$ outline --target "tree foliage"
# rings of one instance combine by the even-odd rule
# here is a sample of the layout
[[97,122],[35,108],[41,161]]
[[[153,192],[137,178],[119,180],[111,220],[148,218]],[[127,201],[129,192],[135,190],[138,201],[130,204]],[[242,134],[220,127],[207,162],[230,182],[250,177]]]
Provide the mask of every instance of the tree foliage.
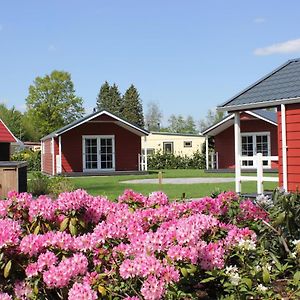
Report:
[[50,75],[46,75],[43,77],[37,77],[29,88],[29,94],[26,100],[28,115],[35,126],[38,130],[39,137],[46,135],[55,130],[81,117],[84,113],[83,102],[82,98],[76,96],[73,82],[72,82],[70,73],[62,71],[53,71]]
[[197,132],[197,130],[195,122],[192,116],[187,116],[189,117],[185,118],[181,115],[178,115],[172,114],[168,120],[168,124],[167,131],[177,133],[189,133],[196,134]]
[[105,81],[105,82],[101,87],[98,95],[96,104],[98,109],[101,110],[105,109],[115,114],[120,115],[121,111],[122,103],[122,98],[117,85],[114,83],[111,87],[107,81]]
[[144,119],[142,103],[138,92],[134,85],[131,85],[126,91],[123,97],[122,117],[131,122],[141,127],[144,127]]
[[19,139],[25,141],[37,141],[38,139],[37,135],[37,131],[31,121],[28,117],[27,113],[23,113],[18,110],[13,106],[9,109],[4,103],[0,103],[0,117],[12,133]]
[[208,110],[206,117],[200,120],[199,123],[199,128],[200,132],[204,131],[205,129],[214,124],[218,122],[224,117],[225,113],[220,111],[214,110]]
[[161,126],[163,115],[158,105],[159,104],[153,103],[155,102],[150,102],[149,104],[148,102],[147,111],[145,117],[145,122],[146,128],[150,131],[159,131]]

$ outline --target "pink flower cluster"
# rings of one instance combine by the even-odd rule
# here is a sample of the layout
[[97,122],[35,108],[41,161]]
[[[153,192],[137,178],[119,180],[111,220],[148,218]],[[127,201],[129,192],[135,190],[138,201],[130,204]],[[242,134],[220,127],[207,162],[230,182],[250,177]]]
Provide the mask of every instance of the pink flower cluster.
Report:
[[68,299],[71,300],[94,300],[98,299],[97,294],[96,292],[91,289],[90,285],[86,284],[78,283],[76,282],[69,291],[68,295]]
[[17,245],[19,241],[19,238],[21,234],[21,228],[18,222],[8,219],[0,219],[0,250],[4,247]]
[[[45,289],[57,289],[69,287],[73,283],[68,295],[69,299],[97,299],[97,281],[103,275],[126,282],[128,279],[141,281],[140,293],[145,300],[157,300],[162,298],[171,284],[181,281],[180,266],[191,263],[198,269],[208,270],[225,268],[225,257],[243,241],[254,244],[257,236],[251,230],[222,222],[232,201],[238,201],[237,195],[231,192],[221,194],[216,198],[207,197],[202,199],[184,202],[169,202],[167,196],[161,192],[155,192],[146,197],[131,190],[126,190],[116,203],[102,197],[94,197],[81,190],[68,193],[63,193],[55,200],[42,195],[36,200],[28,193],[17,194],[12,192],[7,200],[0,201],[0,251],[8,246],[14,247],[14,253],[24,260],[23,268],[27,276],[17,287],[20,299],[32,290],[27,285],[38,276]],[[244,201],[240,205],[241,213],[240,220],[266,219],[265,215],[252,202]],[[63,232],[60,226],[64,220],[70,222],[76,218],[76,223],[69,223],[78,230],[74,235],[67,225]],[[39,234],[28,233],[28,228],[33,228],[38,221],[41,226]],[[137,300],[136,296],[129,297],[126,291],[123,298]],[[12,254],[6,251],[7,258]]]
[[248,220],[252,221],[252,220],[256,221],[259,220],[263,220],[267,221],[269,220],[268,215],[268,213],[260,207],[256,205],[250,200],[245,200],[240,203],[241,216],[240,214],[240,220]]

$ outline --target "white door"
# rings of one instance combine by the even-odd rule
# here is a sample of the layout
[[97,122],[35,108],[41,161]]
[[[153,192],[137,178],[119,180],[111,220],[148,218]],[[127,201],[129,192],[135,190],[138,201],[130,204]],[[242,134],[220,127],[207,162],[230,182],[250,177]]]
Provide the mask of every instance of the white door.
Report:
[[114,136],[83,136],[83,171],[96,171],[115,170],[115,163]]
[[[269,132],[266,132],[262,133],[242,133],[242,145],[241,143],[242,149],[242,156],[249,156],[253,157],[254,156],[258,153],[262,153],[263,156],[269,156],[271,155],[270,134]],[[255,166],[253,160],[248,160],[250,161],[243,161],[242,163],[242,167],[245,168],[254,168]],[[263,164],[266,168],[271,167],[270,160],[265,160],[264,159]]]

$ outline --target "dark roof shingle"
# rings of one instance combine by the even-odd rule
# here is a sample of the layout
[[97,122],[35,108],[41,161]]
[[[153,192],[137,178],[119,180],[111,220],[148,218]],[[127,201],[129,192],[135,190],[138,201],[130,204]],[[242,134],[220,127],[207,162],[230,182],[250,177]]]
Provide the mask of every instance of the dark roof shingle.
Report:
[[291,99],[300,97],[300,59],[294,59],[288,61],[247,88],[224,103],[218,107],[223,108],[253,104],[262,103],[261,107],[265,106],[263,104],[274,100]]

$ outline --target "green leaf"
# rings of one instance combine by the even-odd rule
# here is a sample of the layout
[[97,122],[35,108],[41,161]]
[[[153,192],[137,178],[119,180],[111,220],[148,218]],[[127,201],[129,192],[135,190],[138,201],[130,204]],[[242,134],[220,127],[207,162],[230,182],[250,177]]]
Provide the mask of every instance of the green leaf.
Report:
[[76,219],[78,218],[71,218],[71,221],[72,225],[76,226],[78,220]]
[[102,285],[98,285],[98,290],[101,295],[104,296],[106,295],[106,290],[104,286]]
[[38,225],[37,227],[36,225],[34,232],[33,233],[37,235],[39,233],[40,229],[40,225]]
[[298,271],[294,274],[293,279],[295,285],[299,285],[300,283],[300,271]]
[[67,227],[69,222],[69,218],[66,218],[61,222],[60,227],[60,231],[64,231]]
[[188,269],[187,270],[188,273],[193,274],[197,271],[197,267],[195,265],[191,264],[190,264]]
[[201,283],[205,283],[210,282],[216,279],[215,277],[209,277],[207,278],[206,278],[202,280],[201,279]]
[[263,278],[263,282],[266,283],[266,284],[270,282],[270,276],[269,272],[266,267],[263,267],[263,275],[262,273]]
[[188,276],[188,272],[187,269],[182,267],[181,269],[180,267],[181,272],[184,277],[187,277]]
[[287,213],[283,212],[279,214],[273,223],[273,225],[277,226],[283,223],[283,222],[285,218],[286,214]]
[[252,287],[252,280],[249,278],[243,278],[241,282],[245,283],[250,290]]
[[9,276],[12,264],[11,260],[9,260],[5,266],[4,271],[4,278],[7,278]]
[[69,224],[69,228],[71,235],[76,235],[77,234],[77,230],[76,226],[74,226],[71,222]]

